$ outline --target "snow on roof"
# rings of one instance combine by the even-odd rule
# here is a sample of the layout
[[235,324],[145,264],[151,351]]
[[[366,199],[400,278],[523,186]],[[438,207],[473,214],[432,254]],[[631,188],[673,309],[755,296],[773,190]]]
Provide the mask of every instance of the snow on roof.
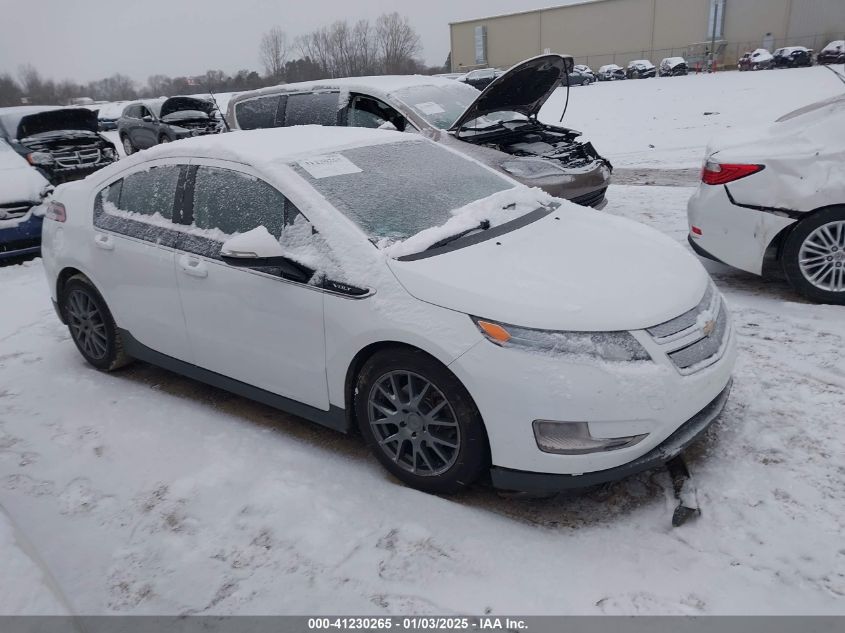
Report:
[[683,63],[687,63],[686,62],[685,58],[681,57],[670,57],[663,59],[663,63],[665,63],[675,65]]
[[838,50],[845,48],[845,40],[835,40],[826,45],[822,52],[830,52]]
[[807,51],[811,49],[801,46],[788,46],[790,47],[785,47],[778,49],[781,55],[788,55],[796,51]]
[[636,65],[642,65],[650,67],[653,67],[654,65],[651,61],[643,59],[638,59],[640,60],[634,60],[630,62],[629,66]]
[[384,76],[372,76],[314,80],[312,81],[282,84],[239,94],[239,97],[254,96],[291,91],[306,91],[324,89],[358,90],[377,91],[385,94],[389,94],[407,88],[419,86],[454,86],[454,80],[443,77],[422,75],[386,75]]
[[244,131],[239,130],[227,133],[194,137],[173,143],[157,145],[120,161],[123,166],[129,161],[141,162],[168,157],[196,157],[220,159],[254,165],[259,168],[269,163],[288,163],[306,156],[336,152],[351,148],[388,143],[419,141],[420,136],[391,131],[349,127],[331,127],[309,125]]

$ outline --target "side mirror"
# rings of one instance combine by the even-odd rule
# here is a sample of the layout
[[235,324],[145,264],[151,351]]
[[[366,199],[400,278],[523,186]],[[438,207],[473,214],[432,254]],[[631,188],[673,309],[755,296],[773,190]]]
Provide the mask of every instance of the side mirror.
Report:
[[315,272],[285,256],[284,250],[278,240],[270,234],[266,227],[260,226],[252,230],[229,239],[223,243],[220,254],[222,260],[229,265],[236,267],[251,268],[260,268],[267,267],[280,268],[285,277],[304,283],[308,282]]
[[398,128],[390,121],[386,121],[377,127],[381,130],[398,131]]
[[146,115],[142,117],[142,121],[146,122],[148,123],[153,121],[152,116],[148,115]]

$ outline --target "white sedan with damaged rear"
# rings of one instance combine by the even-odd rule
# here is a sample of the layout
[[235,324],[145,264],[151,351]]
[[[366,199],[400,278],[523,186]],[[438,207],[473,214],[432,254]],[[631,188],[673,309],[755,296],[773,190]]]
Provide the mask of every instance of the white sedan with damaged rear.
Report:
[[139,358],[346,433],[358,429],[384,467],[409,486],[436,493],[454,492],[489,474],[500,489],[541,491],[586,486],[657,466],[677,455],[719,415],[729,394],[736,342],[724,301],[699,262],[673,240],[640,224],[595,212],[528,187],[449,148],[417,136],[378,130],[302,126],[195,138],[141,152],[77,184],[60,186],[46,212],[43,257],[53,300],[80,353],[92,366],[108,372]]
[[737,132],[712,143],[708,149],[700,187],[688,203],[689,242],[700,255],[761,276],[769,261],[779,264],[794,289],[813,301],[845,305],[845,97],[839,96],[786,114],[767,128]]

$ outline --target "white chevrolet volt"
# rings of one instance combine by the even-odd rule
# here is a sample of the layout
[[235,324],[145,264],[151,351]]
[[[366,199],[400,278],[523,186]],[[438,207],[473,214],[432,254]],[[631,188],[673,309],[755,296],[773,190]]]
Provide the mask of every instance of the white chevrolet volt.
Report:
[[402,482],[430,492],[454,492],[488,473],[497,488],[544,492],[591,485],[654,467],[675,456],[719,415],[729,394],[736,342],[724,301],[699,262],[672,239],[639,224],[583,208],[522,185],[466,156],[417,136],[377,130],[304,126],[193,138],[140,152],[77,183],[60,186],[45,211],[42,257],[54,302],[82,356],[100,370],[114,370],[134,357],[251,398],[346,433],[358,428],[382,464]]
[[845,305],[845,96],[839,96],[789,113],[767,127],[734,132],[712,143],[708,149],[700,186],[688,203],[689,241],[694,250],[700,255],[758,275],[762,275],[767,258],[778,261],[795,290],[815,301]]

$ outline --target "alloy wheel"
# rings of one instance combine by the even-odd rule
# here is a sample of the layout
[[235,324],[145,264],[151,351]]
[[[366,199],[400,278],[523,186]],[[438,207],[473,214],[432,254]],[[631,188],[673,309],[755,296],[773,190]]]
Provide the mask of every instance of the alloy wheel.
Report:
[[90,295],[78,289],[73,289],[68,295],[67,300],[66,313],[72,336],[84,352],[94,360],[101,360],[105,358],[108,352],[108,342],[105,322],[101,313],[95,302]]
[[390,371],[376,380],[368,396],[368,419],[371,429],[380,449],[396,464],[404,470],[415,475],[426,477],[439,475],[450,469],[457,460],[461,445],[461,435],[457,417],[452,406],[441,390],[427,379],[415,373],[406,371]]
[[845,292],[845,221],[840,221],[831,222],[818,227],[806,237],[799,250],[799,266],[802,274],[809,283],[818,288],[830,292]]
[[128,137],[123,137],[123,145],[124,151],[127,156],[133,154],[134,148],[131,142]]

